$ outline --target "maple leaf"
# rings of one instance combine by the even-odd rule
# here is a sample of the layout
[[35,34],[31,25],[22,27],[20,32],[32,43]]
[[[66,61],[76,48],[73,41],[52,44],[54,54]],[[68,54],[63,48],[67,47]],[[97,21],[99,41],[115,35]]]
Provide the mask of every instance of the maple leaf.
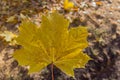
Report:
[[48,65],[52,63],[60,69],[67,74],[71,76],[74,76],[73,69],[75,68],[79,68],[84,67],[86,63],[90,60],[90,57],[83,53],[82,50],[88,46],[88,43],[86,39],[88,35],[87,29],[85,27],[81,27],[73,28],[68,29],[69,23],[69,21],[65,19],[64,18],[64,17],[56,12],[53,13],[49,14],[42,17],[42,22],[40,27],[39,27],[30,21],[28,20],[23,21],[20,27],[19,26],[20,33],[16,40],[21,46],[22,44],[22,48],[18,50],[17,49],[13,55],[13,56],[19,63],[21,65],[25,65],[30,66],[29,73],[35,72],[39,71],[44,68]]

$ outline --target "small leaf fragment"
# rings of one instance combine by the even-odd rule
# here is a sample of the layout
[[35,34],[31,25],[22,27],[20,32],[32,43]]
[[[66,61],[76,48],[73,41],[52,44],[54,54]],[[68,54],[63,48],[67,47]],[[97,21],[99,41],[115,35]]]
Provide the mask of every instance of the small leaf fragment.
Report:
[[64,0],[64,9],[67,10],[68,10],[74,7],[74,3],[68,0]]
[[4,31],[4,32],[0,34],[0,36],[4,37],[4,38],[7,42],[11,42],[13,38],[14,40],[14,38],[18,36],[9,31]]

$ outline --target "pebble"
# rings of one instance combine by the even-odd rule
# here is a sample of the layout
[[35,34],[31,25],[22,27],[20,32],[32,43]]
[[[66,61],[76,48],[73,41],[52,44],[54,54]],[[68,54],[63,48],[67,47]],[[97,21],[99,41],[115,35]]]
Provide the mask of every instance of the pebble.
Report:
[[96,7],[97,7],[96,3],[94,2],[93,1],[91,6]]

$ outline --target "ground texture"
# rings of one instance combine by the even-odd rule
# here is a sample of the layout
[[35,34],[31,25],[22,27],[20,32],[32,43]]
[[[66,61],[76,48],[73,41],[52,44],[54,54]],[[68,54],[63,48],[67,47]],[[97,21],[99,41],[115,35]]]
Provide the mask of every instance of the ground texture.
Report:
[[[65,17],[71,21],[70,28],[71,26],[75,27],[80,25],[81,26],[86,26],[88,27],[89,35],[88,37],[89,47],[86,48],[85,51],[93,60],[89,61],[84,69],[79,68],[74,70],[76,79],[73,78],[61,72],[58,68],[54,67],[54,72],[55,80],[120,80],[120,0],[73,0],[74,3],[77,8],[75,8],[70,11],[68,11],[64,10],[63,5],[63,0],[0,0],[0,33],[1,33],[7,30],[11,32],[16,33],[18,32],[18,27],[21,22],[23,15],[27,16],[31,19],[37,24],[41,24],[41,15],[47,13],[51,12],[55,10],[56,10],[65,16]],[[18,66],[18,62],[12,58],[12,53],[13,55],[14,50],[19,48],[19,46],[15,45],[10,45],[9,42],[6,42],[3,37],[0,37],[0,80],[51,80],[51,75],[50,66],[48,65],[42,72],[28,75],[27,72],[28,72],[26,68],[22,66]]]

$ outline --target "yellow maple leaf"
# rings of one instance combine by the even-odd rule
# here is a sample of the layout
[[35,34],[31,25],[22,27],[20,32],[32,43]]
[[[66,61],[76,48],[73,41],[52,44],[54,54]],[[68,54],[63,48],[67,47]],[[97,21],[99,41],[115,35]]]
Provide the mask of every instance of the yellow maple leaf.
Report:
[[71,76],[74,76],[73,69],[75,68],[79,68],[84,67],[86,63],[90,60],[90,57],[83,53],[82,50],[88,46],[88,43],[86,39],[88,35],[87,29],[84,27],[70,28],[68,31],[69,21],[65,19],[63,19],[65,18],[61,15],[55,12],[50,14],[49,14],[42,17],[42,22],[40,27],[39,27],[30,21],[29,20],[23,21],[20,27],[19,26],[20,33],[16,40],[19,44],[23,46],[21,49],[15,51],[15,52],[13,55],[14,58],[18,61],[20,65],[26,65],[30,66],[29,73],[35,72],[39,71],[48,65],[52,63],[60,69],[67,74]]
[[74,7],[74,3],[67,0],[64,0],[64,9],[68,10]]

